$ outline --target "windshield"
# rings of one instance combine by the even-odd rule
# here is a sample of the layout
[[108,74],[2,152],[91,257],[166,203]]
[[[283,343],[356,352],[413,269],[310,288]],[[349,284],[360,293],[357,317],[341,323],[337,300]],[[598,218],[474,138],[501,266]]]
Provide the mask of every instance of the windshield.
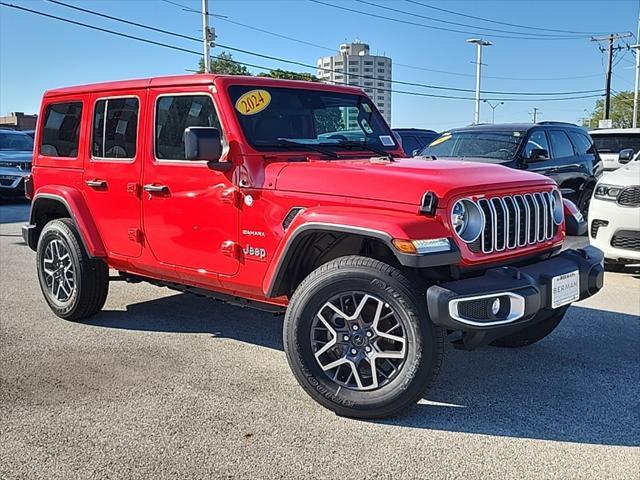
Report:
[[524,132],[514,131],[497,132],[493,131],[463,131],[459,132],[445,132],[422,151],[421,155],[427,156],[461,158],[473,157],[486,159],[487,162],[498,163],[511,160],[515,157],[522,139],[525,135]]
[[389,128],[368,98],[362,95],[338,93],[324,91],[292,88],[244,86],[235,85],[229,88],[229,94],[234,105],[239,123],[249,143],[258,150],[279,150],[292,149],[294,144],[304,144],[309,147],[320,146],[326,150],[357,149],[358,145],[362,145],[364,150],[373,148],[384,151],[398,148]]
[[601,153],[618,153],[622,150],[631,148],[636,152],[640,151],[640,133],[616,134],[599,134],[591,133],[592,137],[597,149]]
[[0,150],[21,151],[33,151],[33,139],[29,136],[25,134],[18,132],[0,132]]

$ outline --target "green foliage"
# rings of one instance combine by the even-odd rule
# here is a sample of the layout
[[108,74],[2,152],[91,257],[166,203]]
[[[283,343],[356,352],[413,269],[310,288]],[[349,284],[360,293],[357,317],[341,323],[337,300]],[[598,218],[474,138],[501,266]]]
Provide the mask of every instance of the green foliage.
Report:
[[319,134],[331,132],[335,132],[345,130],[342,114],[339,108],[326,108],[321,110],[317,110],[314,112],[316,127],[316,133]]
[[[610,118],[612,118],[613,128],[632,128],[633,106],[633,92],[629,91],[623,91],[611,96]],[[599,99],[596,103],[591,119],[587,119],[588,124],[586,126],[593,128],[597,127],[599,120],[603,118],[604,108],[604,99]]]
[[[235,62],[231,53],[223,52],[215,57],[211,57],[211,73],[230,75],[245,75],[250,76],[251,74],[245,66]],[[204,58],[199,59],[199,64],[198,73],[204,73]]]
[[258,77],[264,77],[280,79],[295,80],[309,81],[314,82],[319,82],[318,78],[312,74],[308,73],[302,73],[291,71],[279,69],[274,69],[276,70],[271,70],[267,73],[262,73],[258,74]]

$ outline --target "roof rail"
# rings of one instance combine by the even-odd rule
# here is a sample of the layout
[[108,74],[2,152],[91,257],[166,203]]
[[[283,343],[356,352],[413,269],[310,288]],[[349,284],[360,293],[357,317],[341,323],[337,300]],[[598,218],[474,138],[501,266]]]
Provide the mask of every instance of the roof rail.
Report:
[[540,121],[535,124],[540,125],[563,125],[578,126],[575,124],[570,122],[554,121]]

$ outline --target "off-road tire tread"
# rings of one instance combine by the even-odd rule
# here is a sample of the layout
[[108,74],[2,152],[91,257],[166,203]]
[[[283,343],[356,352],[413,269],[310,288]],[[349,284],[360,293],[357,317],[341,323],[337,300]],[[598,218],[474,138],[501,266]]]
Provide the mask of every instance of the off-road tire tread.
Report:
[[[59,218],[48,223],[43,230],[39,239],[43,239],[48,229],[55,228],[65,231],[67,239],[70,243],[69,247],[74,250],[79,261],[78,276],[79,290],[78,299],[74,308],[66,314],[61,314],[54,306],[50,307],[59,317],[72,321],[79,321],[92,316],[99,312],[105,304],[109,289],[108,266],[103,260],[90,257],[83,245],[81,237],[73,220],[69,218]],[[39,245],[37,258],[38,266],[40,261],[41,250]]]
[[[424,293],[426,288],[411,281],[399,270],[381,261],[367,257],[352,255],[337,258],[322,265],[307,276],[299,285],[292,296],[285,317],[283,331],[285,350],[289,364],[292,369],[297,368],[290,359],[295,353],[291,352],[287,339],[288,326],[291,321],[292,312],[296,309],[299,302],[305,298],[310,287],[320,278],[336,270],[343,270],[349,268],[365,269],[375,272],[380,278],[389,277],[399,284],[402,290],[396,298],[404,307],[404,311],[419,324],[421,312],[424,319],[429,322]],[[357,411],[334,404],[328,404],[329,400],[322,401],[317,399],[317,393],[307,383],[299,382],[303,389],[314,399],[339,415],[357,418],[377,419],[404,414],[409,409],[429,390],[433,387],[444,361],[446,334],[445,330],[434,324],[430,324],[434,334],[433,344],[434,352],[434,361],[428,374],[424,379],[416,378],[414,382],[423,382],[420,388],[412,395],[407,395],[391,406],[383,410],[367,411],[368,410]]]

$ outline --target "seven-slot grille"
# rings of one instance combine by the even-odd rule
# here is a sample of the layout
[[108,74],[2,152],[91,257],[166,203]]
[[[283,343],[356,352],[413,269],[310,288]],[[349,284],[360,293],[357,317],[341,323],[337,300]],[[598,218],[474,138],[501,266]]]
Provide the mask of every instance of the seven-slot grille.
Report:
[[622,206],[635,207],[640,206],[640,186],[634,186],[632,187],[628,187],[623,190],[622,191],[617,198],[617,203]]
[[489,253],[522,247],[550,240],[558,230],[553,218],[553,200],[550,192],[535,192],[508,196],[477,199],[476,203],[483,213],[485,218],[485,223],[483,231],[477,240],[469,245],[472,251]]

